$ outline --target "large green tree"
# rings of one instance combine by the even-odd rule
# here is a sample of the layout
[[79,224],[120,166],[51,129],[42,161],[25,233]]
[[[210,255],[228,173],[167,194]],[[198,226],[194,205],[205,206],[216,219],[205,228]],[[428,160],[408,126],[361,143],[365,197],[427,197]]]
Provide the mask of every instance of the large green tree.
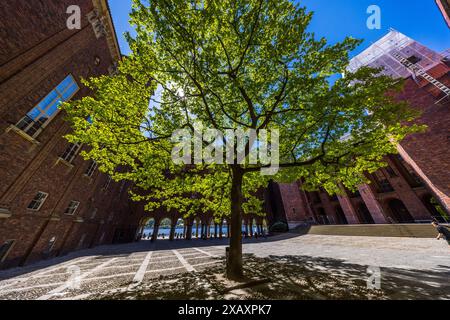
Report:
[[[318,39],[307,28],[313,15],[299,5],[287,0],[193,0],[189,1],[157,0],[142,2],[134,0],[130,23],[136,27],[136,35],[127,37],[132,53],[121,62],[115,75],[91,79],[85,83],[93,90],[93,95],[63,106],[75,130],[67,139],[90,145],[83,155],[98,162],[101,170],[110,174],[117,180],[132,180],[139,191],[132,194],[135,200],[146,200],[146,210],[177,210],[188,216],[212,211],[217,218],[227,217],[231,224],[230,252],[227,267],[227,277],[238,279],[243,276],[241,233],[242,215],[246,213],[262,213],[261,200],[254,196],[257,189],[267,185],[268,179],[279,181],[293,181],[302,178],[309,190],[321,186],[331,193],[338,192],[338,184],[353,188],[364,181],[364,171],[372,172],[384,165],[382,156],[396,152],[395,144],[418,127],[408,125],[415,115],[406,104],[395,101],[389,91],[400,89],[401,84],[386,76],[376,76],[379,71],[363,67],[355,73],[346,73],[350,53],[361,42],[350,37],[330,46],[324,38]],[[244,149],[235,149],[235,155],[227,165],[216,161],[198,162],[190,166],[172,160],[173,147],[179,142],[172,139],[173,133],[183,128],[204,145],[211,145],[213,140],[198,127],[200,123],[205,127],[223,132],[231,129],[263,131],[279,132],[279,171],[271,176],[261,174],[267,163],[238,161],[237,154],[248,160],[250,151],[262,145],[245,139]],[[219,136],[218,146],[231,143],[235,139]],[[277,155],[273,144],[269,144],[270,155]],[[345,73],[344,78],[334,76]]]

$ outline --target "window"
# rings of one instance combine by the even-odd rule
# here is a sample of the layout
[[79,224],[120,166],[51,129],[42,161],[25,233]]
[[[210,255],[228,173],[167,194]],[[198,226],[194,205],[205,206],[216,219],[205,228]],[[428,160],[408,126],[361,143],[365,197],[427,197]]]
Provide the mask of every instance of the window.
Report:
[[108,189],[112,179],[111,176],[109,176],[108,174],[107,179],[105,182],[104,187],[103,185],[103,190],[107,190]]
[[44,192],[39,191],[33,199],[28,206],[28,209],[32,210],[37,211],[40,209],[48,196],[48,194]]
[[76,156],[78,152],[81,148],[81,144],[77,143],[73,144],[71,142],[61,157],[64,160],[70,163],[73,161]]
[[58,112],[58,106],[63,102],[70,100],[79,89],[79,88],[72,75],[69,75],[53,90],[29,112],[16,124],[16,127],[23,131],[32,137],[36,137],[42,130],[54,117]]
[[69,215],[74,215],[80,204],[80,202],[76,201],[71,201],[69,204],[69,205],[65,211],[64,214]]
[[0,263],[6,260],[7,255],[8,255],[12,248],[15,242],[15,240],[6,240],[0,247]]
[[85,173],[86,176],[91,177],[92,177],[92,176],[95,171],[97,167],[97,163],[95,161],[91,161],[90,164]]

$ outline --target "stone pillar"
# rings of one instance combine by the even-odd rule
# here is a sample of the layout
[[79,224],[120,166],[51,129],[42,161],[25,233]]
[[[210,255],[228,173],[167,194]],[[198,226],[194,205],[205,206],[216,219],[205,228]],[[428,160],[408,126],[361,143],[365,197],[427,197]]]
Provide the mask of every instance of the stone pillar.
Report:
[[175,224],[173,223],[172,222],[169,236],[169,240],[172,241],[174,240],[176,226],[176,222]]
[[145,226],[143,226],[139,229],[138,230],[137,234],[136,239],[137,237],[136,241],[140,241],[142,238]]
[[153,228],[153,232],[151,240],[153,242],[157,240],[159,229],[159,220],[157,223],[156,220]]
[[249,234],[248,225],[247,221],[245,221],[245,237],[248,237]]
[[[431,219],[431,214],[405,179],[400,175],[402,174],[398,173],[397,177],[388,177],[389,182],[396,192],[399,200],[401,200],[414,220],[427,220]],[[388,163],[390,164],[392,169],[395,170],[395,165],[392,161],[388,159]]]
[[218,225],[216,222],[214,225],[214,232],[215,230],[214,238],[217,238],[218,236]]
[[345,194],[346,195],[338,195],[339,202],[344,213],[346,217],[348,224],[360,224],[359,219],[356,211],[352,203],[350,198]]
[[[432,178],[431,175],[426,173],[428,170],[436,171],[436,168],[443,168],[440,170],[447,170],[448,174],[448,168],[442,165],[442,161],[437,161],[435,156],[432,164],[424,158],[422,160],[415,155],[413,159],[401,145],[397,145],[398,152],[403,158],[412,168],[415,171],[428,187],[437,200],[442,206],[446,212],[450,214],[450,195],[449,190],[448,175],[438,174],[434,174]],[[440,148],[436,148],[435,152],[439,152],[444,157],[449,158],[446,152],[440,152]],[[427,152],[428,156],[433,154],[426,148],[418,148]],[[440,122],[436,122],[432,125],[440,125]],[[410,212],[415,219],[414,213]],[[423,151],[419,152],[423,155]],[[426,170],[428,166],[430,169]]]
[[250,229],[249,236],[252,237],[253,237],[253,221],[251,220],[249,224],[249,231]]
[[196,222],[196,236],[197,240],[199,236],[199,225],[197,220]]
[[222,239],[223,235],[223,228],[222,230],[223,226],[223,224],[222,221],[219,225],[219,238]]
[[377,224],[385,224],[389,222],[386,219],[386,215],[382,206],[379,202],[376,197],[376,193],[370,185],[365,184],[358,187],[359,192],[371,215],[376,225]]
[[205,241],[207,238],[207,225],[206,223],[202,223],[202,237]]
[[192,238],[192,227],[193,227],[192,223],[190,223],[187,225],[186,232],[186,240],[191,240]]

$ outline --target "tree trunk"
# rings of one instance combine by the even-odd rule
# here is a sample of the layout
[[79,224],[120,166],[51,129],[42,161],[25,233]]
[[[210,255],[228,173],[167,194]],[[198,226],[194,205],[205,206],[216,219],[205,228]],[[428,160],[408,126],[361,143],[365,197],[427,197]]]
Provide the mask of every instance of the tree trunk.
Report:
[[241,233],[242,225],[242,201],[243,203],[242,191],[243,171],[238,167],[233,167],[233,172],[231,192],[231,221],[230,225],[231,229],[230,246],[227,262],[227,278],[234,280],[241,280],[243,277],[242,254],[242,231]]

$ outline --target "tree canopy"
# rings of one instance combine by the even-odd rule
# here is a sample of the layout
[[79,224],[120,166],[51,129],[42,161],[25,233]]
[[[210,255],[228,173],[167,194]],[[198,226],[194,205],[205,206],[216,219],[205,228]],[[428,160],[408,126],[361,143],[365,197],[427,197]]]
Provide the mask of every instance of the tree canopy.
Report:
[[[350,53],[362,42],[349,37],[336,44],[328,44],[325,38],[318,38],[307,28],[314,15],[300,4],[285,0],[255,0],[187,1],[165,0],[140,1],[134,0],[130,23],[136,28],[136,36],[126,35],[132,52],[121,61],[116,74],[90,79],[84,82],[94,94],[63,106],[75,130],[67,136],[69,140],[83,143],[90,146],[82,155],[97,162],[101,170],[109,173],[116,180],[126,179],[134,182],[136,189],[148,192],[134,192],[134,200],[147,200],[147,211],[161,207],[180,211],[187,216],[212,211],[217,218],[230,216],[238,221],[242,212],[262,213],[261,200],[255,196],[255,191],[266,186],[269,180],[289,182],[302,178],[306,187],[312,190],[321,186],[331,193],[338,192],[338,184],[352,189],[364,181],[364,172],[372,172],[384,165],[383,156],[396,152],[396,144],[408,134],[420,129],[409,123],[416,115],[405,103],[395,100],[393,92],[401,89],[402,83],[379,74],[379,70],[363,67],[354,73],[346,72]],[[194,138],[203,132],[198,125],[219,131],[252,129],[259,133],[266,130],[279,133],[279,171],[273,175],[262,175],[260,170],[268,166],[262,161],[238,163],[235,155],[231,163],[224,164],[213,161],[187,165],[172,161],[173,148],[179,142],[172,139],[173,133],[181,129],[191,133]],[[248,140],[243,155],[248,160],[251,149],[258,146]],[[206,134],[200,142],[204,147],[214,142]],[[226,137],[218,139],[226,143]]]

